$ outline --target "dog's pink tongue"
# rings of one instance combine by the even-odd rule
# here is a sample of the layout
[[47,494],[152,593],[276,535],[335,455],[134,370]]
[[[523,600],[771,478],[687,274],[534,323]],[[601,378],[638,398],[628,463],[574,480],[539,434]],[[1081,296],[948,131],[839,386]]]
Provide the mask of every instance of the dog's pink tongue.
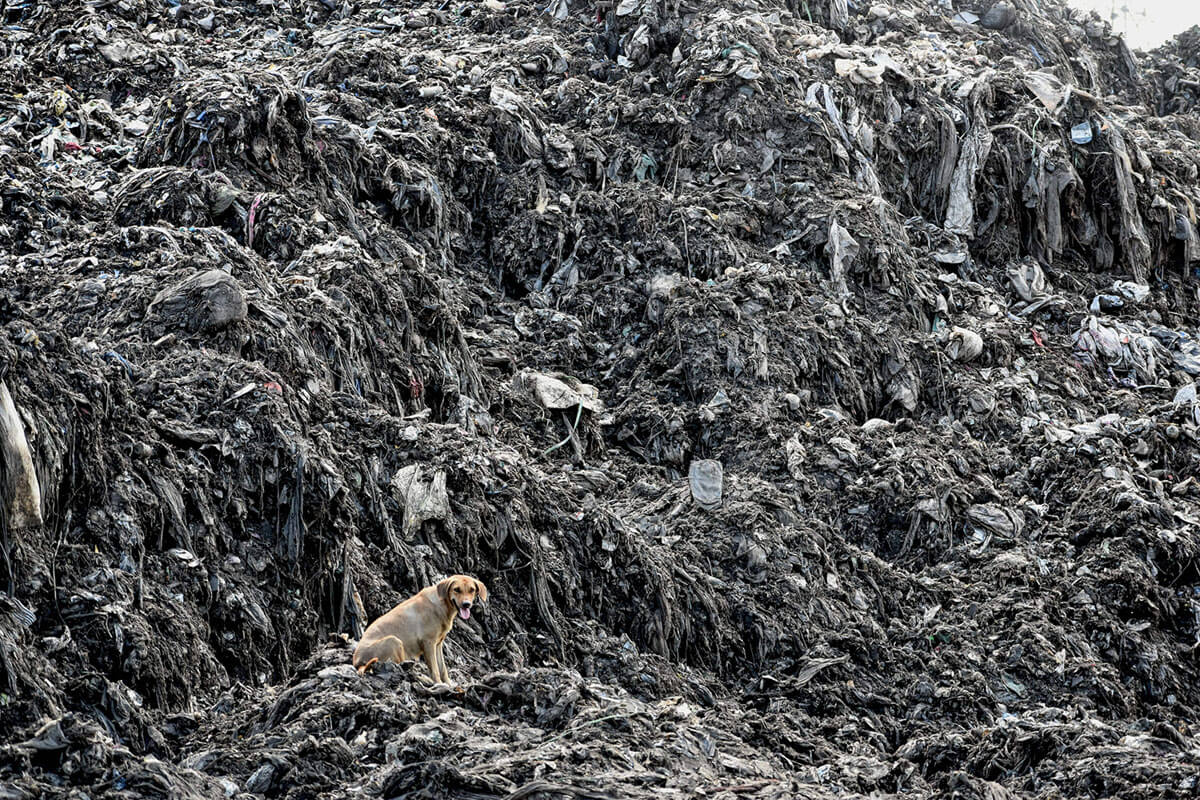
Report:
[[465,607],[459,609],[459,616],[465,620],[469,619],[470,615],[470,609]]

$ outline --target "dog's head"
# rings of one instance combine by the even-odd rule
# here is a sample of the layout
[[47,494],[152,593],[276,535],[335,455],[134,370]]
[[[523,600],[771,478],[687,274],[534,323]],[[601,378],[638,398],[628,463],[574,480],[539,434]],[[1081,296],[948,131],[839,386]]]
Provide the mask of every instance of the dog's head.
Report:
[[454,575],[441,581],[437,585],[438,596],[450,607],[452,613],[456,612],[464,620],[469,619],[472,608],[478,602],[486,602],[488,594],[487,588],[481,581],[466,575]]

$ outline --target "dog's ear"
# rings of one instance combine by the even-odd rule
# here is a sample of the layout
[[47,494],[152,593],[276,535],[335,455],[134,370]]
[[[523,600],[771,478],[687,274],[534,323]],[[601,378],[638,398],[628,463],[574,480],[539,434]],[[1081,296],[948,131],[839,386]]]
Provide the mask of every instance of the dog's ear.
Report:
[[486,602],[488,597],[488,590],[484,583],[474,578],[478,594],[478,598],[480,602]]
[[450,593],[453,587],[454,582],[454,578],[446,578],[439,582],[436,586],[437,593],[440,599],[444,602],[450,603]]

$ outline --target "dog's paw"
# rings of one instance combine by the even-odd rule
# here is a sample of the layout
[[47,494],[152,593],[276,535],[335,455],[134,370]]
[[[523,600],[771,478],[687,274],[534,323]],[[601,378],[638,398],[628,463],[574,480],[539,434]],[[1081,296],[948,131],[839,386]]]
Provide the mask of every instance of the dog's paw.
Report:
[[414,687],[416,692],[421,695],[429,697],[446,697],[456,693],[455,687],[449,684],[441,682],[433,682]]

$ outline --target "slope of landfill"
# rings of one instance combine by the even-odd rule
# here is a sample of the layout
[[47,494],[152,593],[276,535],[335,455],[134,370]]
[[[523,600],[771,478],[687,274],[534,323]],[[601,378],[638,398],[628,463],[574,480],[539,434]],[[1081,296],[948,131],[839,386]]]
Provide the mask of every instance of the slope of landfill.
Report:
[[[510,0],[360,3],[308,0],[4,0],[0,98],[0,487],[0,798],[482,798],[1182,797],[1200,792],[1200,483],[1199,339],[1200,29],[1151,54],[1134,54],[1101,23],[1051,0],[961,2]],[[446,651],[457,692],[410,663],[357,676],[349,653],[366,623],[419,588],[455,571],[477,575],[491,590],[488,608],[455,626]]]

